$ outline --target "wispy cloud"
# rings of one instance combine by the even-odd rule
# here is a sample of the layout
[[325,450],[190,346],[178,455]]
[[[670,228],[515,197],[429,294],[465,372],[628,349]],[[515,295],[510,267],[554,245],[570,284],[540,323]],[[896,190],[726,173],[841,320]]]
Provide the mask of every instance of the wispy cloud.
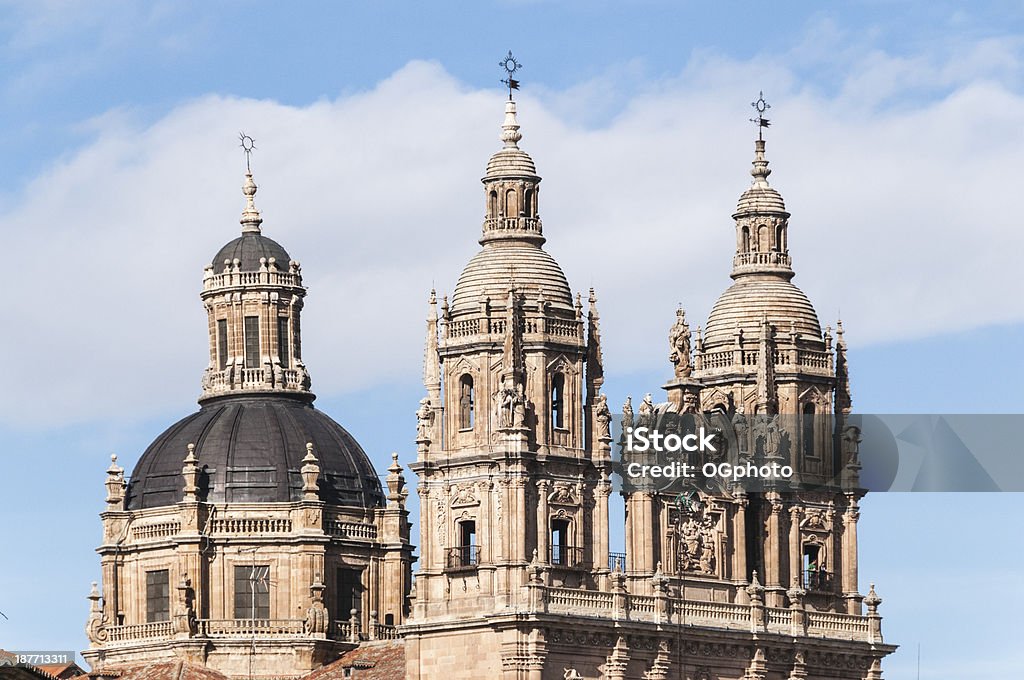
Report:
[[[3,413],[10,425],[111,418],[135,418],[177,407],[195,395],[206,357],[205,321],[197,296],[203,264],[237,232],[241,159],[234,139],[241,127],[258,139],[255,169],[266,232],[302,261],[310,291],[305,322],[306,354],[318,392],[331,393],[419,374],[425,297],[432,283],[450,292],[462,266],[474,254],[484,205],[477,181],[497,142],[501,97],[464,86],[434,63],[413,62],[369,91],[303,106],[211,96],[184,104],[151,125],[136,125],[124,110],[93,122],[96,140],[34,180],[0,221],[9,243],[9,273],[26,287],[6,307],[17,362],[7,370],[18,390],[4,391]],[[734,238],[730,214],[747,183],[753,144],[743,108],[763,88],[774,104],[769,146],[774,181],[791,209],[791,247],[798,278],[826,324],[841,308],[851,342],[866,344],[1024,318],[1024,307],[1005,304],[997,292],[1019,289],[1015,273],[1024,238],[1007,206],[1016,192],[1024,99],[1003,81],[1020,73],[1019,45],[976,45],[975,59],[917,60],[877,53],[850,67],[834,93],[803,87],[788,56],[739,61],[708,53],[696,54],[675,77],[643,86],[607,124],[596,126],[578,112],[606,104],[605,94],[593,84],[521,98],[522,147],[532,153],[545,180],[541,208],[551,253],[561,262],[575,290],[595,285],[601,300],[609,368],[647,369],[663,364],[663,339],[677,302],[685,303],[696,326],[726,285]],[[890,102],[917,77],[949,88],[938,98]],[[884,94],[865,104],[864,91]]]

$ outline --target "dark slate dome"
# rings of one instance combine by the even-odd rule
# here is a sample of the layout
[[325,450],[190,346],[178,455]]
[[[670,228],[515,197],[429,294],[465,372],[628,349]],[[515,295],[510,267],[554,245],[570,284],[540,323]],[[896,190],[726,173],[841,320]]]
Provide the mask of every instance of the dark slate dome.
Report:
[[226,259],[232,261],[236,258],[240,260],[240,271],[260,271],[260,258],[275,258],[277,267],[283,271],[288,271],[290,258],[289,254],[280,244],[256,231],[248,231],[223,246],[212,260],[213,272],[220,273],[224,269]]
[[182,469],[188,443],[193,443],[202,473],[200,499],[211,502],[286,502],[302,500],[302,483],[300,472],[307,442],[312,442],[321,471],[319,484],[321,500],[329,504],[370,508],[383,505],[384,499],[379,479],[367,455],[351,435],[330,417],[313,407],[309,398],[254,396],[224,396],[206,401],[197,412],[172,425],[149,446],[135,467],[127,489],[127,507],[132,510],[170,505],[183,500],[184,479]]

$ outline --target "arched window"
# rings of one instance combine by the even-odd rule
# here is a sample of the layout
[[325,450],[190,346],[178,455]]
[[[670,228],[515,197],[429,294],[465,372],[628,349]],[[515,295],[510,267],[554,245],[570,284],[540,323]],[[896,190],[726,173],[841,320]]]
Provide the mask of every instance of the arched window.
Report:
[[491,190],[488,197],[488,211],[487,218],[496,218],[498,215],[498,200],[497,191]]
[[762,224],[758,226],[758,243],[757,247],[759,252],[768,252],[771,250],[769,241],[770,233],[767,225]]
[[786,248],[784,241],[785,229],[781,224],[776,227],[776,237],[775,242],[776,246],[776,250],[780,252],[785,252]]
[[561,373],[556,373],[552,376],[551,389],[551,422],[553,428],[565,428],[565,397],[564,393],[565,385],[565,376]]
[[534,193],[532,189],[526,189],[524,197],[524,209],[525,215],[529,217],[533,215],[534,211],[534,208],[533,204],[534,200]]
[[748,226],[743,226],[742,231],[741,244],[742,252],[746,253],[750,251],[751,244],[750,241],[750,231]]
[[519,210],[516,192],[513,188],[506,191],[505,204],[506,217],[515,217],[519,215]]
[[549,559],[550,564],[564,566],[575,566],[577,556],[572,554],[576,550],[569,544],[570,528],[570,522],[567,518],[551,519],[551,524],[549,548],[550,552]]
[[468,374],[463,374],[459,381],[459,429],[471,429],[474,425],[474,389],[473,378]]
[[802,415],[802,429],[803,451],[805,457],[817,457],[818,453],[815,449],[815,405],[812,403],[807,403],[803,406]]

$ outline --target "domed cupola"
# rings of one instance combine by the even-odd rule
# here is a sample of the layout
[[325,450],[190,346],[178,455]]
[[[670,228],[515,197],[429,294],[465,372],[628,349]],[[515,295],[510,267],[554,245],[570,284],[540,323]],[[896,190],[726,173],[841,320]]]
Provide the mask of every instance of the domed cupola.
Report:
[[507,300],[510,281],[534,306],[539,300],[555,313],[568,318],[574,318],[575,311],[570,287],[559,265],[542,247],[545,240],[538,206],[540,178],[532,158],[518,146],[522,136],[517,119],[516,102],[510,98],[505,104],[505,117],[500,138],[505,145],[490,158],[482,182],[485,190],[486,210],[480,242],[482,248],[464,268],[453,293],[451,311],[453,318],[478,313],[484,305],[500,309]]
[[210,364],[203,376],[201,401],[227,394],[252,393],[287,393],[312,399],[309,376],[301,357],[300,316],[306,291],[302,284],[301,267],[280,244],[264,235],[261,229],[262,217],[253,203],[257,188],[251,172],[247,171],[242,189],[247,202],[241,218],[242,234],[222,247],[205,270],[201,296],[209,316]]
[[[199,409],[165,429],[141,455],[129,479],[115,461],[107,471],[101,562],[102,588],[94,584],[87,630],[90,646],[83,654],[94,669],[140,667],[169,661],[195,663],[229,678],[250,678],[257,662],[261,678],[300,678],[334,660],[364,636],[393,638],[407,613],[413,555],[405,502],[408,491],[395,453],[385,479],[386,492],[365,451],[343,427],[315,407],[301,353],[299,319],[305,294],[299,266],[278,243],[261,234],[262,219],[253,202],[257,187],[249,171],[245,174],[242,234],[221,249],[205,270],[201,298],[208,315],[210,359],[203,378]],[[247,156],[252,149],[251,138],[241,137]]]
[[[736,231],[736,248],[731,276],[736,282],[719,297],[709,316],[703,339],[703,346],[708,350],[736,344],[738,336],[756,342],[765,317],[777,333],[795,335],[802,344],[823,348],[822,330],[815,310],[804,293],[791,283],[794,273],[788,248],[788,221],[790,216],[780,192],[769,185],[768,178],[771,173],[765,154],[765,141],[760,134],[756,142],[752,171],[753,183],[740,197],[733,217]],[[762,117],[754,121],[768,121]]]
[[201,410],[172,425],[145,450],[132,475],[125,502],[130,510],[180,503],[184,495],[180,479],[182,453],[191,443],[204,462],[214,471],[204,497],[211,502],[290,502],[302,496],[300,471],[307,444],[315,446],[322,474],[320,497],[327,503],[370,508],[383,504],[381,485],[370,461],[356,440],[329,416],[314,408],[309,376],[301,357],[300,316],[305,295],[299,263],[291,259],[283,247],[261,233],[262,216],[253,203],[257,187],[248,168],[242,190],[247,203],[241,217],[242,235],[225,245],[205,270],[201,297],[208,314],[210,362],[202,378]]
[[752,121],[759,124],[752,170],[753,184],[741,194],[734,214],[736,241],[731,278],[735,281],[715,302],[703,331],[699,328],[694,345],[693,376],[705,386],[701,399],[706,408],[743,406],[752,413],[760,410],[785,412],[811,408],[817,413],[831,412],[836,365],[830,329],[823,332],[818,316],[806,294],[792,283],[794,273],[788,248],[789,213],[781,194],[767,182],[770,174],[762,132],[769,122],[762,116],[767,106],[762,97],[754,104],[760,115]]

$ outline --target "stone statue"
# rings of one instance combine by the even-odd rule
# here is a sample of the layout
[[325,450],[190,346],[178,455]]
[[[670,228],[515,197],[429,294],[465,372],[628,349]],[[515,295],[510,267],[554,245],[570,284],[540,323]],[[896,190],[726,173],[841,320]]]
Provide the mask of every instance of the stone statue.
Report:
[[611,439],[610,428],[612,419],[605,394],[601,393],[598,397],[595,404],[595,418],[597,433],[599,439]]
[[631,396],[628,395],[622,409],[622,427],[623,433],[634,426],[634,413],[631,401]]
[[655,408],[652,399],[652,395],[648,392],[644,397],[639,408],[639,416],[637,424],[637,428],[645,427],[650,428],[654,426]]
[[669,356],[670,361],[675,365],[675,378],[682,378],[689,377],[692,371],[691,358],[690,330],[685,318],[685,311],[680,307],[676,312],[677,318],[669,333],[669,341],[671,352]]
[[698,399],[697,393],[687,392],[683,396],[683,408],[682,412],[688,414],[697,414],[699,410]]
[[563,680],[584,680],[583,676],[574,668],[564,668],[563,676]]
[[417,425],[417,440],[429,440],[430,434],[430,429],[434,420],[434,413],[431,407],[430,399],[425,397],[420,402],[420,408],[416,411]]
[[515,393],[512,404],[512,427],[515,429],[521,429],[525,428],[526,418],[526,401],[522,384],[517,384]]
[[859,465],[859,443],[861,440],[859,427],[852,425],[847,425],[842,431],[842,445],[843,459],[846,465],[851,466]]
[[738,452],[741,457],[745,457],[748,451],[748,441],[747,437],[748,431],[748,424],[744,412],[744,407],[741,403],[736,409],[731,421],[737,444]]
[[758,414],[755,426],[755,431],[756,439],[762,442],[764,456],[768,458],[778,457],[781,445],[781,433],[778,426],[778,416],[768,416],[765,414]]

